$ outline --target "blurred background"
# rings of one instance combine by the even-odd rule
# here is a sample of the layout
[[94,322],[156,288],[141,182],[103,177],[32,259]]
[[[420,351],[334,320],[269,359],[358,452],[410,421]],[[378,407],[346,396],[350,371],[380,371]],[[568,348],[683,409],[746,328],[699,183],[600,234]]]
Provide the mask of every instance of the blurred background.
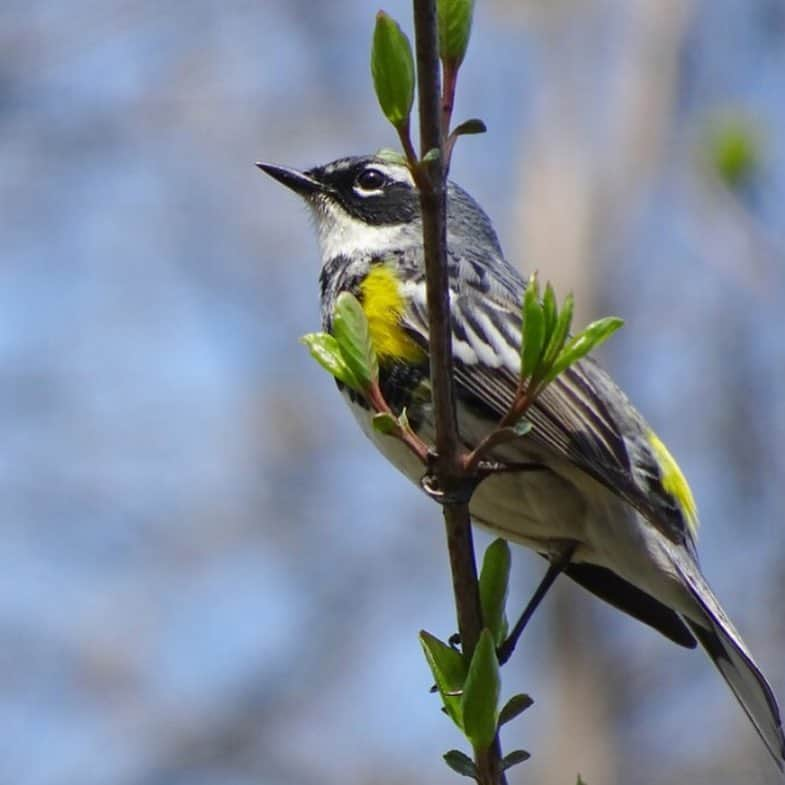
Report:
[[[296,340],[318,326],[317,250],[304,206],[253,167],[258,158],[302,167],[396,143],[373,98],[367,60],[376,5],[356,0],[184,0],[162,3],[151,0],[5,0],[0,7],[0,494],[0,783],[24,785],[289,785],[457,782],[439,756],[462,741],[439,709],[416,637],[420,627],[446,638],[455,628],[440,514],[366,444],[329,380]],[[473,40],[459,87],[456,120],[479,115],[490,132],[459,143],[452,173],[491,213],[510,259],[576,294],[581,321],[614,312],[627,321],[602,358],[673,451],[690,478],[702,512],[701,549],[704,569],[783,701],[785,697],[785,450],[785,2],[779,0],[478,0]],[[505,693],[530,692],[537,705],[504,730],[504,749],[527,748],[534,758],[511,773],[511,783],[571,784],[579,771],[588,783],[773,783],[775,770],[743,713],[704,655],[679,648],[564,582],[546,601],[505,674]],[[513,597],[522,606],[544,571],[541,559],[515,548]],[[384,7],[411,30],[409,2],[388,0]]]

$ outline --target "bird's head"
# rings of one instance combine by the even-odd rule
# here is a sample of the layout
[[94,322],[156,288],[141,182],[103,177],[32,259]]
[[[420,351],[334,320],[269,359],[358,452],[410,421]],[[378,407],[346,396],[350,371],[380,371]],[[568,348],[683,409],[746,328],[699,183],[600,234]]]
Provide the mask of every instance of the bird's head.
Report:
[[[422,245],[422,228],[419,192],[406,165],[388,156],[371,155],[345,158],[304,171],[267,163],[257,164],[260,169],[302,197],[311,208],[315,217],[323,261],[341,255],[351,258],[360,255],[382,256],[393,251],[402,251]],[[448,183],[448,243],[483,243],[500,254],[498,240],[488,217],[474,200],[454,183]]]

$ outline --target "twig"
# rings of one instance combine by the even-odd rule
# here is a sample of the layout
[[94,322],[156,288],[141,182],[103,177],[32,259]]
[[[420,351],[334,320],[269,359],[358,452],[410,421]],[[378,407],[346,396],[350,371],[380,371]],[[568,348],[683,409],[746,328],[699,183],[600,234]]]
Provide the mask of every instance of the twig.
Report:
[[[440,89],[436,5],[435,0],[413,0],[419,103],[421,156],[436,148],[441,154],[427,163],[430,176],[420,178],[420,194],[422,211],[430,342],[430,369],[435,425],[435,442],[437,457],[433,467],[434,477],[446,499],[443,509],[452,574],[458,624],[465,658],[471,658],[483,627],[468,503],[451,501],[451,491],[463,482],[452,379],[452,357],[446,236],[446,180],[444,138]],[[497,737],[490,749],[478,753],[475,760],[481,785],[494,785],[506,782],[500,764],[500,749]]]
[[454,105],[454,101],[457,82],[458,68],[456,62],[452,61],[445,62],[444,73],[444,80],[441,111],[442,111],[442,133],[446,138],[450,131],[450,127]]
[[[435,444],[437,455],[433,468],[435,478],[441,490],[448,496],[461,472],[452,377],[452,361],[446,238],[446,188],[443,155],[428,162],[430,177],[423,177],[420,192],[422,210],[430,343],[430,371],[435,423]],[[432,149],[443,150],[440,104],[440,79],[438,53],[436,5],[434,0],[414,0],[414,16],[420,119],[421,155]],[[473,582],[476,588],[476,573],[471,534],[468,504],[445,503],[444,508],[448,542],[453,570],[456,599],[460,599],[458,610],[458,624],[465,653],[470,657],[482,628],[480,601],[475,587],[474,597],[464,589]]]
[[398,134],[406,157],[413,174],[417,174],[417,156],[411,140],[409,122],[407,117],[405,124],[398,128]]

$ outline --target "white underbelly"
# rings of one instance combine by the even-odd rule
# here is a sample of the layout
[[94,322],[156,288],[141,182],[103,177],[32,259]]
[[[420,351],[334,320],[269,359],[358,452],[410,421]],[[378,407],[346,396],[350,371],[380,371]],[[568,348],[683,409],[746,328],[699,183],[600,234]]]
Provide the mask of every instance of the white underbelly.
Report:
[[[567,542],[577,543],[572,561],[586,562],[607,568],[667,605],[690,615],[695,605],[676,574],[663,536],[628,504],[585,473],[565,461],[548,461],[555,469],[495,474],[482,482],[475,491],[470,506],[474,521],[491,532],[541,553],[552,555],[560,553]],[[380,434],[372,428],[368,413],[355,404],[350,406],[365,432],[384,456],[418,486],[425,470],[420,461],[397,439]],[[531,460],[536,461],[538,456],[532,453]]]

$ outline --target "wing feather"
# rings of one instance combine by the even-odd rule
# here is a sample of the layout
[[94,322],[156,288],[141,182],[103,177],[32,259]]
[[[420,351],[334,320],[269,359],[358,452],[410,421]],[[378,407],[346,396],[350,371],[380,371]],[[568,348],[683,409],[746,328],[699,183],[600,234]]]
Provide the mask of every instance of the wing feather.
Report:
[[[539,446],[569,461],[629,503],[674,543],[684,545],[694,554],[694,543],[684,515],[675,501],[662,487],[646,436],[649,430],[646,422],[611,379],[590,357],[568,369],[545,389],[527,415],[533,426],[530,436]],[[504,415],[514,399],[520,366],[521,320],[520,306],[525,285],[518,273],[502,261],[502,274],[491,279],[478,274],[476,265],[471,265],[471,275],[458,275],[463,260],[451,258],[451,297],[454,355],[454,372],[458,396],[476,409],[483,408],[498,419]],[[424,297],[413,298],[405,315],[405,326],[416,340],[427,347],[428,323]]]

